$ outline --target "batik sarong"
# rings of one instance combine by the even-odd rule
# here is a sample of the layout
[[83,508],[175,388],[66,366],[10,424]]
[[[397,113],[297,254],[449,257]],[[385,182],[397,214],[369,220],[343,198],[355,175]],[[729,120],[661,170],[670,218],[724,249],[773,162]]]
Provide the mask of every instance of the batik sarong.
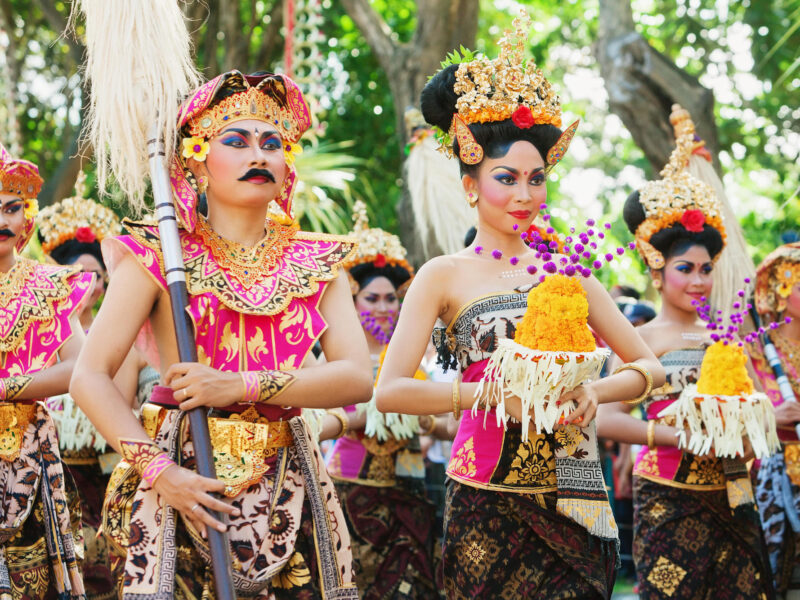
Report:
[[[305,423],[298,416],[289,421],[293,443],[277,449],[269,460],[267,472],[238,495],[222,499],[242,511],[240,517],[229,517],[228,541],[232,558],[233,583],[238,596],[260,600],[303,599],[354,599],[358,597],[352,574],[350,542],[343,516],[317,446],[310,441]],[[114,564],[121,579],[124,600],[214,598],[214,590],[208,546],[195,529],[167,504],[122,461],[112,476],[104,510],[103,531],[120,560]],[[182,466],[194,469],[194,452],[185,424],[179,421],[179,411],[161,409],[156,416],[158,431],[154,441],[166,451],[180,446]],[[146,406],[143,418],[147,430],[148,411]]]
[[65,471],[59,453],[55,427],[45,407],[38,402],[29,407],[30,417],[18,446],[14,440],[13,428],[7,429],[0,440],[0,445],[6,450],[13,444],[16,449],[11,453],[2,453],[0,460],[0,599],[35,600],[50,598],[77,600],[85,598],[79,561],[83,554],[80,508],[72,479]]
[[644,599],[711,600],[766,600],[774,597],[768,563],[764,552],[760,527],[754,510],[731,510],[729,490],[699,491],[657,483],[641,477],[634,477],[635,512],[633,555],[636,564],[640,596]]
[[484,598],[542,600],[593,599],[606,599],[610,597],[615,577],[616,545],[614,540],[603,540],[591,535],[573,520],[556,512],[556,493],[528,494],[503,493],[473,487],[448,480],[443,557],[445,588],[448,600]]
[[437,599],[441,597],[436,584],[433,558],[436,535],[434,506],[425,498],[423,482],[400,483],[391,487],[378,487],[336,481],[335,485],[351,537],[357,586],[362,600],[401,599]]

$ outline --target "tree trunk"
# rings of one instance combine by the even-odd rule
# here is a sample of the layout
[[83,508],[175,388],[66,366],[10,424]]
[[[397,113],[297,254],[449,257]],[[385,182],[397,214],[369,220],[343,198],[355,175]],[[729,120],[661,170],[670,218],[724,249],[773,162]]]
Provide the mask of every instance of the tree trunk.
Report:
[[[441,62],[449,52],[460,46],[473,47],[477,30],[479,6],[478,0],[417,0],[417,26],[411,43],[400,43],[394,40],[390,28],[370,4],[368,0],[341,0],[342,5],[361,31],[388,78],[393,99],[398,137],[398,151],[402,152],[406,139],[404,116],[406,108],[419,105],[419,96],[430,75],[438,71]],[[413,263],[420,264],[428,257],[424,256],[418,233],[415,229],[406,190],[397,208],[400,236]],[[430,248],[432,255],[440,254],[441,250],[435,243]]]
[[598,39],[594,46],[594,52],[599,64],[609,98],[609,107],[622,121],[657,173],[665,165],[674,146],[673,130],[669,120],[672,104],[679,103],[692,115],[699,136],[703,138],[713,159],[714,168],[720,173],[718,135],[714,115],[714,93],[701,85],[699,81],[681,70],[669,59],[652,48],[643,37],[636,32],[629,0],[600,0]]

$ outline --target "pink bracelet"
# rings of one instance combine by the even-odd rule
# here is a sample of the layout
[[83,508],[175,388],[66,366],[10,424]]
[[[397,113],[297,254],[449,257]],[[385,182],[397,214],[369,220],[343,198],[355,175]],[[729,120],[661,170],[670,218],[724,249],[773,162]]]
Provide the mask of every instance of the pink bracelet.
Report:
[[166,470],[170,467],[176,464],[166,453],[162,453],[151,461],[143,470],[141,477],[150,487],[153,487],[158,477]]
[[251,371],[247,371],[245,372],[239,372],[244,384],[244,394],[241,402],[253,404],[259,400],[260,384],[257,372]]

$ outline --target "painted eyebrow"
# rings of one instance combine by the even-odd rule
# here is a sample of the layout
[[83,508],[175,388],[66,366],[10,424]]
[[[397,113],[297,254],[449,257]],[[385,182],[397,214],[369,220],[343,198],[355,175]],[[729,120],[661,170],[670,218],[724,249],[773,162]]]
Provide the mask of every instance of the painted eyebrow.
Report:
[[[232,127],[222,132],[220,135],[225,135],[231,133],[235,133],[239,134],[248,139],[250,139],[254,134],[250,131],[245,129]],[[266,137],[279,136],[278,131],[273,129],[268,129],[259,135],[262,140]]]
[[0,201],[0,206],[7,206],[23,202],[22,198],[15,197],[15,198],[10,199],[5,202]]
[[683,259],[679,259],[675,261],[675,264],[679,264],[681,263],[693,266],[697,265],[702,266],[712,265],[714,263],[711,261],[709,261],[701,263],[697,263]]
[[[514,168],[502,165],[500,165],[492,169],[492,172],[498,169],[503,169],[509,172],[514,175],[518,175],[519,171]],[[540,172],[544,172],[544,167],[537,167],[531,171],[531,175],[534,175]]]

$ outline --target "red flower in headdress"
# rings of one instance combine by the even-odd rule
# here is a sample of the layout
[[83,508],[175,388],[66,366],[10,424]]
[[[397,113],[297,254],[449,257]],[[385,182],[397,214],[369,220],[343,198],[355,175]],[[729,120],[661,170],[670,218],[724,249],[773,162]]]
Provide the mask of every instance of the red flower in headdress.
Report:
[[705,222],[705,215],[701,210],[695,209],[685,210],[680,221],[687,231],[692,232],[702,232]]
[[96,236],[90,227],[80,227],[76,229],[75,238],[78,242],[85,243],[92,243],[96,241]]
[[531,127],[535,124],[535,120],[529,107],[521,104],[514,112],[511,117],[514,124],[521,129],[526,129]]
[[387,262],[386,258],[383,254],[378,253],[373,261],[373,265],[378,268],[382,268],[382,267],[386,266]]

